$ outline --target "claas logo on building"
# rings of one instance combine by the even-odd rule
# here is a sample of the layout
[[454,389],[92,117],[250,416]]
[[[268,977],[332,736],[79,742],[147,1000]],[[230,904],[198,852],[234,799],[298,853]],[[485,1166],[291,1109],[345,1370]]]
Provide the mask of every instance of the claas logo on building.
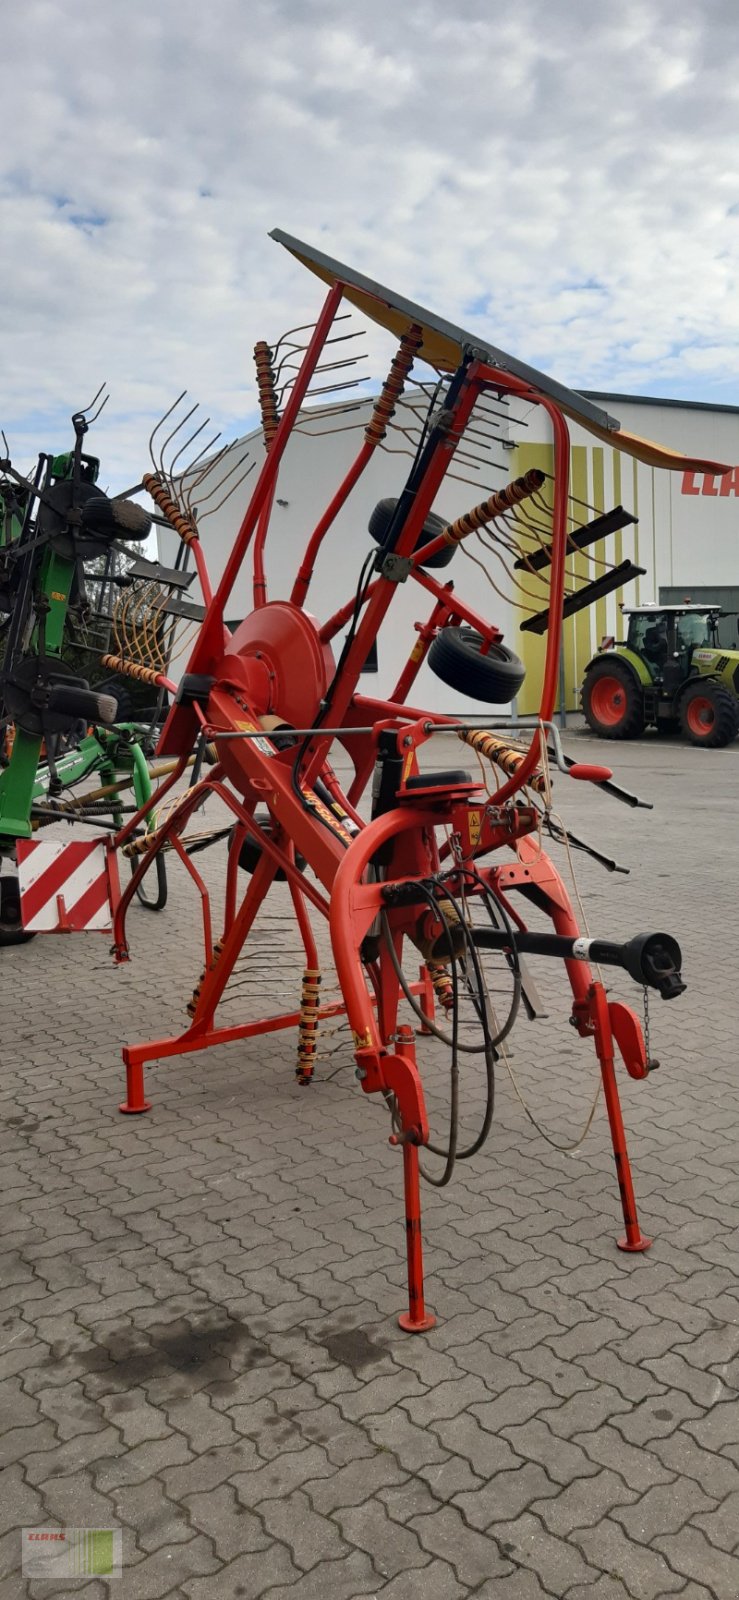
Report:
[[720,475],[687,471],[683,472],[681,491],[682,495],[717,497],[739,496],[739,465]]

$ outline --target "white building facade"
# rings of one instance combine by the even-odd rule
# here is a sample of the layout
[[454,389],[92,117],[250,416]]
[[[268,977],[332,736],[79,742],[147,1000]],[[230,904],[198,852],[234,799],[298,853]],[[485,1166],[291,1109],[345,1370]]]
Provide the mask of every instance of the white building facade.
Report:
[[[575,615],[565,623],[563,684],[566,710],[577,710],[584,667],[604,635],[624,636],[620,605],[690,599],[717,601],[736,612],[739,599],[739,408],[590,393],[625,429],[686,452],[727,463],[723,476],[668,472],[643,466],[572,425],[571,486],[573,524],[581,523],[620,504],[638,520],[568,561],[569,587],[578,587],[603,573],[603,562],[617,564],[629,558],[647,574]],[[370,397],[339,417],[332,411],[307,411],[289,442],[280,469],[266,551],[268,598],[287,599],[309,537],[359,450],[373,402]],[[366,527],[377,500],[400,493],[410,468],[425,398],[412,393],[396,415],[396,424],[374,456],[327,535],[319,556],[306,608],[323,622],[354,594],[364,557],[374,546]],[[449,522],[534,465],[552,471],[551,435],[544,411],[491,400],[473,438],[466,435],[433,509]],[[521,716],[536,712],[546,640],[519,627],[528,612],[546,605],[546,583],[527,572],[515,572],[509,552],[493,555],[470,538],[448,568],[435,575],[503,630],[505,640],[524,660],[528,673],[516,707]],[[427,619],[434,601],[416,583],[400,584],[379,638],[377,675],[363,680],[367,692],[389,696],[415,641],[414,623]],[[248,449],[257,466],[235,495],[209,518],[204,503],[200,520],[201,539],[214,583],[223,570],[263,460],[261,430],[234,445],[234,460]],[[440,712],[490,710],[444,686],[424,664],[412,693],[413,703]],[[253,607],[248,561],[230,602],[228,621],[235,624]],[[159,529],[161,560],[173,562],[177,539]],[[484,563],[487,573],[465,556],[465,549]],[[736,640],[735,619],[723,643]]]

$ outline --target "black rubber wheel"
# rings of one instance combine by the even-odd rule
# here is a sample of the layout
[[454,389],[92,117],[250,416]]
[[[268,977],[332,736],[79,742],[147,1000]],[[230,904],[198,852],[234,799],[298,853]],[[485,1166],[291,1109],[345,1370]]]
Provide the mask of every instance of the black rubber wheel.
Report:
[[24,930],[22,925],[18,879],[14,876],[8,875],[0,877],[0,947],[5,947],[22,944],[34,938],[36,934]]
[[113,697],[117,702],[117,713],[115,719],[115,723],[135,721],[135,706],[129,685],[122,679],[114,676],[92,685],[94,693]]
[[582,707],[585,718],[591,730],[599,737],[618,740],[641,737],[645,726],[644,699],[642,689],[629,667],[617,658],[604,657],[588,669],[582,688]]
[[684,689],[680,703],[680,727],[684,736],[695,745],[711,748],[725,747],[735,738],[739,729],[739,705],[732,695],[720,683],[698,679]]
[[[136,894],[139,902],[146,910],[157,911],[163,910],[167,903],[168,889],[166,863],[161,851],[155,856],[155,864],[157,888],[156,896],[151,900],[147,898],[145,885],[147,881],[146,876],[137,887]],[[138,862],[132,857],[131,864],[132,876],[137,868]]]
[[[385,544],[397,503],[395,498],[387,498],[378,502],[370,516],[368,530],[372,538],[381,546]],[[434,513],[430,512],[416,541],[415,550],[419,549],[443,532],[448,525],[444,519]],[[443,548],[423,564],[424,568],[433,569],[446,567],[455,554],[456,546],[450,545]]]
[[449,686],[472,698],[495,704],[506,704],[514,699],[524,682],[525,668],[520,659],[504,644],[492,644],[484,654],[485,643],[480,634],[468,626],[446,626],[438,633],[431,646],[428,655],[428,664],[437,677]]

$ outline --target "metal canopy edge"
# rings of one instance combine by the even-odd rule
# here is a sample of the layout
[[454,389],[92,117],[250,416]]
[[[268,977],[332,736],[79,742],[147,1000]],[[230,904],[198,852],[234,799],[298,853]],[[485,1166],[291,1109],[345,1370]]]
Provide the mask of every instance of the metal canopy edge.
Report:
[[419,325],[423,332],[422,354],[429,364],[453,370],[458,366],[464,347],[472,345],[489,364],[510,372],[567,408],[570,414],[579,416],[609,431],[619,430],[619,422],[598,406],[543,373],[454,324],[279,229],[274,229],[268,237],[281,244],[325,281],[344,284],[347,298],[372,319],[394,332],[404,332],[408,320]]
[[477,337],[409,300],[280,229],[273,229],[268,236],[284,247],[327,284],[342,284],[346,299],[369,318],[400,338],[412,323],[419,325],[424,336],[420,352],[429,365],[453,372],[458,366],[464,347],[472,345],[489,364],[520,378],[541,394],[555,401],[566,416],[611,447],[620,450],[650,467],[671,470],[689,470],[721,474],[730,469],[727,464],[678,452],[621,428],[619,421],[587,399],[585,395],[572,390],[486,342],[481,347]]

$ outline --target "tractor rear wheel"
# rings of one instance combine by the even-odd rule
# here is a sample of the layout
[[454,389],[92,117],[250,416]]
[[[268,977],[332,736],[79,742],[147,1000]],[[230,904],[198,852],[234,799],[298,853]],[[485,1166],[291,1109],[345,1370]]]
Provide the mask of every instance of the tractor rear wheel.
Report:
[[587,672],[582,689],[582,707],[587,722],[592,731],[600,737],[614,739],[638,738],[643,733],[645,724],[644,702],[642,690],[629,668],[617,659],[611,660],[603,659],[596,662]]
[[735,738],[739,727],[739,708],[733,696],[721,685],[711,681],[698,680],[684,690],[680,704],[680,725],[682,734],[694,744],[710,748],[724,747]]

